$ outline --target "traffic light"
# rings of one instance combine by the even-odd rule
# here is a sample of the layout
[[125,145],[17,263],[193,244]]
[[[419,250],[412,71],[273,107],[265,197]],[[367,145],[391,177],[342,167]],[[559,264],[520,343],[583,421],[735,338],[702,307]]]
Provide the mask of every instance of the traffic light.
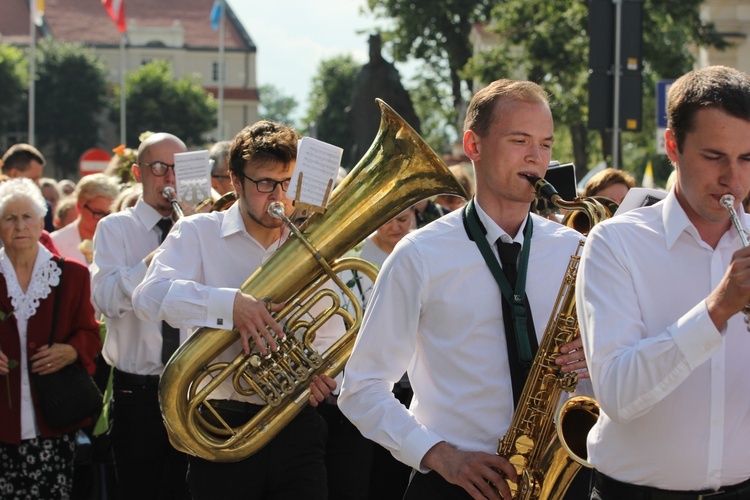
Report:
[[642,39],[642,0],[589,0],[589,104],[588,127],[595,130],[612,129],[613,124],[614,92],[614,63],[616,44],[616,3],[621,2],[620,71],[619,114],[619,129],[625,131],[640,131],[642,124],[642,61],[641,57]]

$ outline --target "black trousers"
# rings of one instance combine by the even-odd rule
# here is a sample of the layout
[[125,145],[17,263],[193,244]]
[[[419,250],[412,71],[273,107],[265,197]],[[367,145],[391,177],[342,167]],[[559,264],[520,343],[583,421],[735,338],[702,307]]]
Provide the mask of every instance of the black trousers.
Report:
[[[326,471],[324,461],[326,434],[326,424],[313,407],[307,406],[267,445],[255,454],[241,461],[229,463],[217,463],[190,456],[189,461],[188,483],[194,500],[241,500],[246,499],[261,500],[326,500],[328,496]],[[219,414],[232,426],[240,425],[252,416],[251,412],[241,414],[218,410]]]
[[171,446],[163,422],[158,402],[158,377],[148,377],[128,374],[115,369],[113,381],[113,395],[111,441],[117,477],[117,498],[122,500],[173,499],[190,499],[186,480],[187,466],[187,456],[177,451]]

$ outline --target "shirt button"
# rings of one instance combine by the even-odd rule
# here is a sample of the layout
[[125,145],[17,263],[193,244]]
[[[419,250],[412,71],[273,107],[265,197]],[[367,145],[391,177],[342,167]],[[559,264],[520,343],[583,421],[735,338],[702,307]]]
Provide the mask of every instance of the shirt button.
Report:
[[34,349],[36,346],[35,342],[29,342],[28,346],[30,347],[28,348]]

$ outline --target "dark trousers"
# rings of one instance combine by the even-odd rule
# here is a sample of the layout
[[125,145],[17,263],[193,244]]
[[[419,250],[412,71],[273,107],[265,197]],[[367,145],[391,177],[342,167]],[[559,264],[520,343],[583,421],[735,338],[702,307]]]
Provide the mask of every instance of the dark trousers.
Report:
[[[382,446],[375,444],[373,449],[372,462],[372,469],[370,481],[370,498],[374,500],[395,500],[403,498],[410,481],[411,468],[394,458],[392,454]],[[393,392],[396,398],[408,409],[414,393],[408,384],[396,383]]]
[[750,500],[750,479],[739,484],[721,488],[718,492],[710,491],[680,491],[666,490],[620,482],[595,470],[593,474],[591,500],[716,500]]
[[[325,455],[325,463],[328,481],[329,500],[368,500],[370,496],[369,487],[374,443],[363,437],[357,428],[342,414],[335,402],[335,398],[331,398],[330,402],[323,403],[317,407],[318,412],[325,420],[328,430]],[[379,497],[372,496],[373,500]]]
[[[307,406],[273,439],[257,453],[241,461],[228,463],[217,463],[190,456],[188,480],[194,500],[241,500],[246,499],[261,500],[326,500],[328,495],[324,455],[326,435],[325,423],[312,406]],[[219,410],[219,414],[233,427],[245,422],[252,416],[251,412],[233,417],[232,412]]]
[[122,500],[171,499],[190,499],[186,480],[187,466],[186,455],[175,450],[170,444],[158,403],[158,376],[148,377],[128,374],[115,369],[113,383],[113,395],[111,441],[117,477],[117,498]]
[[472,497],[462,487],[452,484],[447,481],[435,471],[424,474],[413,470],[411,476],[406,492],[403,497],[403,500],[461,500],[465,499],[470,500]]

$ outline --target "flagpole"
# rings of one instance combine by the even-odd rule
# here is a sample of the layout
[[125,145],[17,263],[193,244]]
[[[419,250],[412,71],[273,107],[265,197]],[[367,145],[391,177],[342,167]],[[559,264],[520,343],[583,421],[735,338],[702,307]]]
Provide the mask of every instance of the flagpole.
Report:
[[218,110],[217,127],[218,139],[219,141],[224,140],[224,107],[225,63],[224,59],[225,45],[225,0],[220,0],[219,44],[219,65],[218,94]]
[[[36,41],[36,26],[34,16],[34,9],[30,2],[29,30],[30,36],[29,69],[29,84],[28,107],[28,144],[33,146],[35,142],[35,81],[36,65],[35,61]],[[38,0],[31,0],[32,3]]]
[[122,32],[120,40],[119,56],[120,90],[120,144],[126,145],[126,98],[125,75],[126,71],[125,62],[125,54],[126,32]]

